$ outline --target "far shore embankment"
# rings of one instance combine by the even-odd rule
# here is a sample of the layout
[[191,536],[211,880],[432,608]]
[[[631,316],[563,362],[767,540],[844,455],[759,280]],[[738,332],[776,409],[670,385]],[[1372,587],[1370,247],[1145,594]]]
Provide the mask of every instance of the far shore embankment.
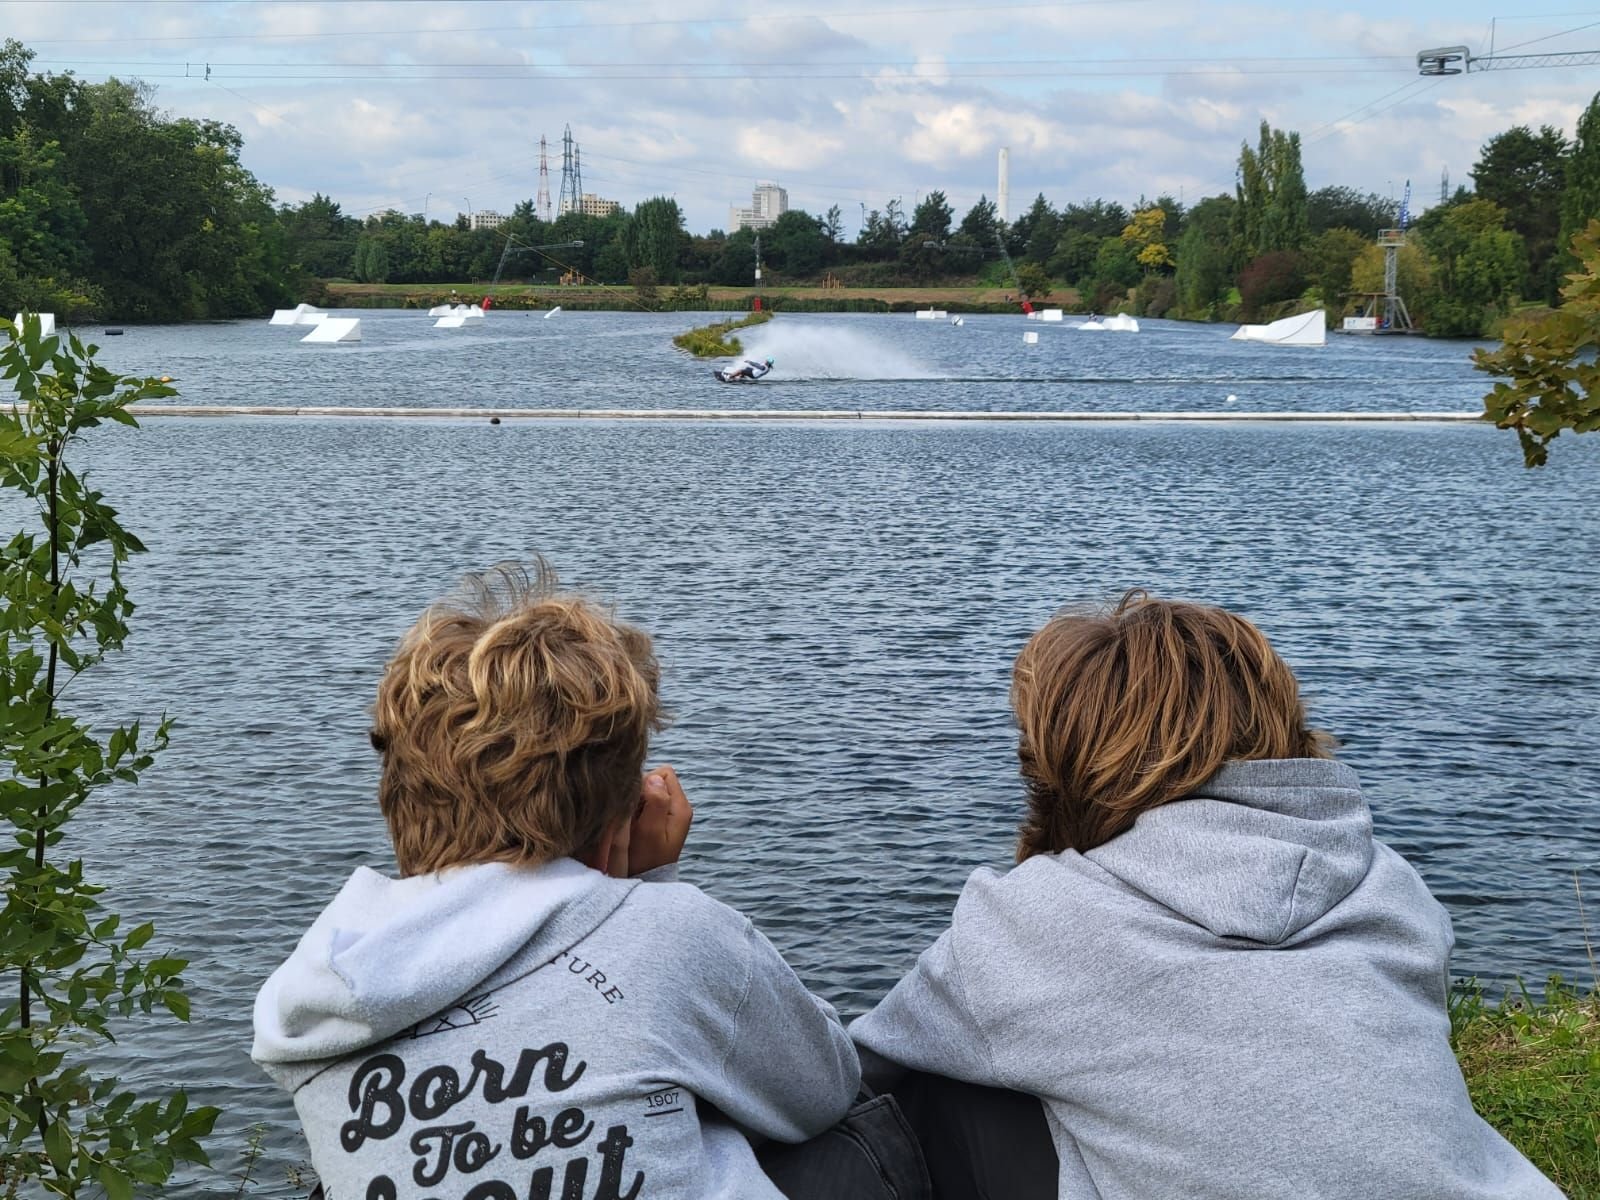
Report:
[[[1018,313],[1021,309],[1014,290],[990,287],[916,287],[912,288],[780,287],[757,289],[741,287],[657,287],[653,296],[628,286],[575,285],[567,286],[507,284],[385,284],[328,282],[326,304],[340,308],[428,308],[450,302],[480,303],[488,295],[493,307],[521,310],[561,308],[573,311],[750,311],[758,298],[765,310],[796,312],[856,312],[905,313],[932,307],[952,313]],[[1034,306],[1077,308],[1077,292],[1065,288]]]

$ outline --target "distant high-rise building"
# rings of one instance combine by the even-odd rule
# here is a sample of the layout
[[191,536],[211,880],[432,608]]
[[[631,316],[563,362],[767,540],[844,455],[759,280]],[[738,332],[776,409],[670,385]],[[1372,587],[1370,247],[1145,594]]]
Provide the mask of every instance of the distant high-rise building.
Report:
[[493,210],[481,209],[469,214],[469,228],[473,230],[493,230],[502,225],[507,218],[502,214]]
[[583,193],[575,200],[571,197],[562,197],[560,204],[560,216],[575,211],[585,216],[606,217],[616,212],[621,207],[617,201],[602,198],[593,193]]
[[730,232],[742,229],[765,229],[775,224],[779,216],[788,210],[788,198],[786,189],[775,184],[764,183],[756,186],[752,194],[752,206],[746,210],[736,207],[730,209]]

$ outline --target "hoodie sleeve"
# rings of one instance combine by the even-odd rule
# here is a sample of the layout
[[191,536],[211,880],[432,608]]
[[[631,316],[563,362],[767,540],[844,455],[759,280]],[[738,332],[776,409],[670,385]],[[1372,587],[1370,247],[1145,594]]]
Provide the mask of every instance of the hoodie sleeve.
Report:
[[999,1076],[985,1030],[971,1009],[958,955],[954,927],[944,932],[920,957],[909,973],[899,981],[877,1007],[852,1023],[849,1034],[869,1056],[885,1059],[900,1066],[987,1086],[1008,1086]]
[[808,990],[771,943],[747,919],[744,923],[741,952],[747,972],[744,988],[734,1011],[723,1055],[692,1085],[695,1092],[751,1132],[784,1142],[800,1142],[816,1135],[842,1119],[859,1091],[860,1067],[854,1046],[833,1008]]

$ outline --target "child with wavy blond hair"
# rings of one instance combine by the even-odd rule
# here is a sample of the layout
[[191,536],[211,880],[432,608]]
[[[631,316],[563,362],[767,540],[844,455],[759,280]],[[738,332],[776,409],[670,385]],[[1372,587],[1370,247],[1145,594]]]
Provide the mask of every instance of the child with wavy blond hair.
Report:
[[1474,1112],[1448,1040],[1450,920],[1414,870],[1374,836],[1355,771],[1331,758],[1331,740],[1310,726],[1294,675],[1253,623],[1220,608],[1160,600],[1134,591],[1108,612],[1065,612],[1036,633],[1016,659],[1011,695],[1026,802],[1012,871],[976,870],[958,900],[951,924],[877,1008],[851,1025],[874,1082],[891,1085],[921,1137],[938,1196],[1209,1198],[1407,1197],[1411,1200],[1552,1200],[1560,1192]]
[[372,742],[383,760],[378,799],[393,842],[399,879],[360,867],[258,994],[253,1058],[292,1093],[325,1194],[340,1200],[589,1198],[777,1197],[745,1134],[798,1144],[843,1118],[860,1083],[856,1054],[830,1006],[811,995],[750,920],[674,878],[692,813],[672,768],[644,769],[650,734],[663,723],[651,639],[585,598],[560,594],[542,562],[534,577],[510,568],[468,578],[462,598],[430,607],[405,636],[385,671],[374,712]]

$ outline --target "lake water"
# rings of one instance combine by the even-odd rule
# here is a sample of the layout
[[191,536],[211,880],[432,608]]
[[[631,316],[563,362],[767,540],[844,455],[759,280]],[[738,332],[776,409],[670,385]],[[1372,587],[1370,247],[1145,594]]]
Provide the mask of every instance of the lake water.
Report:
[[[300,1156],[292,1109],[246,1059],[253,991],[356,864],[387,865],[366,713],[384,657],[418,610],[468,569],[542,550],[570,583],[596,590],[655,633],[674,723],[655,758],[677,764],[698,811],[684,876],[753,916],[815,988],[852,1014],[873,1002],[942,926],[969,870],[1007,860],[1021,803],[1005,697],[1011,658],[1058,605],[1113,597],[1129,586],[1231,606],[1258,621],[1301,675],[1316,721],[1340,735],[1386,837],[1414,862],[1455,917],[1459,974],[1587,977],[1573,870],[1600,917],[1600,645],[1593,616],[1600,587],[1600,437],[1559,439],[1549,469],[1525,472],[1512,435],[1476,425],[536,422],[260,418],[149,420],[142,432],[92,434],[95,479],[151,549],[129,571],[138,610],[132,647],[81,693],[88,706],[179,717],[173,747],[139,787],[96,801],[77,834],[117,909],[159,923],[158,945],[190,954],[195,1024],[139,1027],[125,1042],[135,1078],[184,1085],[229,1110],[214,1150],[226,1168],[250,1123],[267,1125],[266,1192],[290,1194],[280,1169]],[[184,403],[305,405],[1179,410],[1476,410],[1484,388],[1461,343],[1335,338],[1321,351],[1230,344],[1222,328],[1151,322],[1139,336],[1092,334],[1000,317],[969,317],[961,328],[900,317],[781,317],[746,343],[778,361],[771,382],[725,389],[668,344],[696,315],[492,313],[482,331],[435,331],[420,313],[366,312],[360,346],[309,347],[263,322],[141,329],[102,342],[109,366],[178,377]]]

